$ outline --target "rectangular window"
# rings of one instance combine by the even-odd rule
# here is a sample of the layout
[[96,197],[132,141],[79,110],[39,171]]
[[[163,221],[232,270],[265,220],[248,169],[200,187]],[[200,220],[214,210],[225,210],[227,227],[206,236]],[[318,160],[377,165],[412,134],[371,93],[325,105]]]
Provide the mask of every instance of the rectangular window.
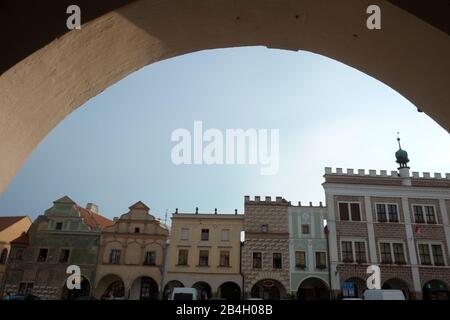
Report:
[[63,228],[63,223],[61,222],[57,222],[55,228],[57,230],[62,230]]
[[359,203],[352,203],[350,204],[351,212],[351,217],[352,221],[361,221],[360,207]]
[[308,235],[310,232],[310,225],[308,224],[302,224],[302,234]]
[[156,264],[156,252],[154,251],[147,251],[145,257],[144,261],[144,265],[155,266]]
[[228,229],[223,229],[221,232],[221,240],[224,241],[229,241],[229,236],[230,230]]
[[361,221],[360,205],[357,203],[340,202],[339,205],[339,210],[340,220],[347,221]]
[[386,206],[383,204],[377,204],[376,207],[377,216],[377,220],[380,222],[386,222],[387,220]]
[[204,241],[208,241],[209,239],[209,229],[202,229],[201,232],[201,240]]
[[391,248],[390,243],[380,243],[380,250],[381,262],[384,264],[392,264],[393,261],[392,260]]
[[413,206],[413,207],[415,222],[418,223],[423,223],[425,222],[424,219],[422,206],[418,206],[417,205]]
[[230,267],[230,252],[228,251],[220,251],[220,267]]
[[134,229],[134,233],[140,233],[140,228],[139,227],[135,227]]
[[121,250],[117,249],[113,249],[110,251],[109,262],[111,264],[120,264],[120,262]]
[[181,231],[181,240],[189,240],[189,229],[187,228],[182,228]]
[[21,282],[19,285],[19,292],[17,292],[21,295],[24,295],[31,294],[33,289],[33,283],[29,282]]
[[393,244],[394,260],[396,264],[404,264],[406,263],[405,258],[404,248],[402,243],[395,243]]
[[443,254],[442,247],[441,245],[432,245],[432,251],[433,255],[434,265],[438,266],[442,266],[446,263],[444,263],[444,258]]
[[62,263],[67,263],[69,259],[70,254],[70,250],[68,249],[61,249],[59,258],[59,262]]
[[199,255],[199,266],[208,266],[209,255],[209,251],[207,250],[200,250]]
[[393,204],[388,204],[388,209],[389,221],[392,222],[398,222],[399,220],[398,216],[398,212],[397,205]]
[[262,226],[261,224],[261,232],[264,233],[268,233],[268,226],[267,224],[263,224]]
[[339,203],[339,210],[340,220],[346,221],[350,220],[349,215],[349,211],[348,204],[346,203]]
[[186,249],[180,249],[178,252],[178,262],[177,264],[181,266],[187,266],[188,264],[188,250]]
[[40,262],[45,262],[47,258],[48,254],[48,249],[40,249],[39,252],[37,261]]
[[355,242],[355,258],[357,263],[365,263],[367,260],[366,256],[365,243],[363,242]]
[[418,245],[419,249],[419,253],[420,259],[422,265],[431,265],[431,259],[430,252],[428,244],[420,244]]
[[436,224],[436,217],[435,213],[434,208],[433,206],[425,206],[426,220],[428,224]]
[[306,267],[306,255],[305,251],[296,251],[295,254],[296,264],[296,268],[303,269],[307,268]]
[[254,269],[258,269],[262,268],[262,253],[260,252],[253,252],[253,267]]
[[319,269],[326,269],[327,265],[326,260],[326,253],[324,252],[317,252],[315,253],[316,259],[316,268]]
[[354,261],[353,256],[352,242],[350,241],[343,241],[342,244],[342,256],[343,262],[352,262]]
[[281,269],[282,267],[282,254],[280,253],[273,253],[273,268],[276,269]]

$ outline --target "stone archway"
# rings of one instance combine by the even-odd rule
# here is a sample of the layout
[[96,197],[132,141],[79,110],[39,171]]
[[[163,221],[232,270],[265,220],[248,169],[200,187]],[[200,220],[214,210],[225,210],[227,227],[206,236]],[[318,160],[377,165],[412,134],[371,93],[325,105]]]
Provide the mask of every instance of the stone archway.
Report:
[[146,276],[142,276],[135,279],[132,284],[130,291],[130,300],[157,300],[159,297],[159,290],[158,285],[154,279]]
[[239,285],[234,282],[229,281],[221,284],[218,289],[219,298],[221,298],[229,300],[239,300],[241,297],[241,290]]
[[367,287],[366,285],[366,281],[358,277],[351,277],[343,282],[342,289],[342,293],[344,297],[356,297],[361,298],[363,294]]
[[[326,0],[308,1],[279,0],[275,1],[230,1],[226,0],[206,1],[186,1],[182,0],[164,1],[138,0],[112,11],[106,10],[81,28],[42,40],[38,51],[36,47],[3,72],[0,78],[0,91],[2,95],[0,102],[0,169],[0,191],[1,193],[33,150],[51,130],[69,114],[84,103],[127,75],[149,64],[176,56],[206,49],[247,46],[259,46],[296,51],[305,50],[326,56],[351,66],[385,83],[407,98],[446,129],[450,129],[448,77],[450,70],[450,41],[445,33],[386,0],[375,1],[382,7],[383,25],[381,30],[369,30],[366,25],[366,8],[374,2],[367,0],[330,1]],[[56,16],[55,26],[63,26],[65,12],[61,10],[61,16]]]
[[103,276],[96,287],[95,294],[96,298],[101,299],[121,299],[125,298],[125,286],[123,280],[119,276],[112,274]]
[[286,297],[287,292],[285,288],[279,281],[272,279],[265,279],[259,281],[255,283],[251,290],[251,298],[261,298],[265,300],[279,300]]
[[441,280],[435,279],[436,280],[431,280],[424,284],[422,291],[422,294],[423,300],[450,300],[450,291],[448,286],[445,282]]
[[401,290],[407,300],[411,299],[409,286],[408,285],[404,280],[397,278],[392,278],[390,279],[385,281],[382,286],[382,289],[390,289]]
[[164,288],[163,295],[163,300],[168,300],[173,291],[174,288],[180,287],[184,287],[184,284],[180,281],[176,280],[172,280],[172,281],[167,282]]
[[199,282],[194,283],[192,287],[196,289],[197,289],[198,293],[199,300],[208,300],[212,298],[212,291],[211,286],[207,283],[203,281],[199,281]]
[[87,299],[90,297],[91,291],[91,286],[89,280],[83,276],[81,276],[81,282],[80,284],[81,288],[79,289],[74,289],[70,290],[68,289],[66,284],[64,284],[62,291],[61,299],[64,300],[70,300]]
[[329,289],[327,283],[323,280],[319,278],[315,277],[311,277],[302,281],[297,291],[297,299],[302,300],[329,300],[330,296]]

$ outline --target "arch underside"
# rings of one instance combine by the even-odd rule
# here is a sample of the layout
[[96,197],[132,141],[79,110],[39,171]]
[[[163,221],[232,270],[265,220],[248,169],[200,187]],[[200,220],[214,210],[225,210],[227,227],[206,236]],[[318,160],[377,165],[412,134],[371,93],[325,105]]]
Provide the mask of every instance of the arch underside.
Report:
[[[259,46],[296,51],[306,50],[332,58],[355,68],[385,83],[407,98],[446,129],[450,130],[450,89],[450,43],[448,35],[386,1],[350,0],[341,2],[321,0],[227,1],[139,0],[108,13],[83,25],[81,30],[74,30],[53,41],[4,72],[0,78],[0,90],[2,97],[0,104],[0,191],[1,193],[33,150],[57,124],[78,107],[127,75],[149,64],[176,56],[207,49],[247,46]],[[366,28],[366,8],[372,4],[380,4],[382,11],[382,29],[374,32]]]

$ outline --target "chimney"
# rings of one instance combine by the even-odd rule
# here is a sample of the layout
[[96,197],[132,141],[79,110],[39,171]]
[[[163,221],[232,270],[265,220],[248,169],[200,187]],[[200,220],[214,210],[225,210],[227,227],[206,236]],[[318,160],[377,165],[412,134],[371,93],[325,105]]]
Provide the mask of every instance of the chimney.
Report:
[[98,214],[99,211],[99,207],[95,204],[93,203],[89,203],[86,205],[86,209],[92,213],[97,214]]

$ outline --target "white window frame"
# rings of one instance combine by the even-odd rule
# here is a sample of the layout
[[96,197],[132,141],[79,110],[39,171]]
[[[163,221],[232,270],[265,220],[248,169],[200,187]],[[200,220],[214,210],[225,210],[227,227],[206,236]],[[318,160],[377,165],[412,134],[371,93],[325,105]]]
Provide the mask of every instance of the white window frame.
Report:
[[391,255],[392,265],[398,265],[396,262],[395,258],[394,249],[394,244],[402,244],[403,248],[403,254],[405,263],[399,265],[407,265],[408,263],[406,251],[407,250],[406,243],[403,241],[384,239],[380,239],[382,240],[378,240],[378,246],[379,260],[381,265],[383,263],[381,257],[381,243],[389,243],[390,247],[390,251]]
[[[412,211],[412,216],[414,223],[419,224],[421,224],[440,225],[437,213],[436,206],[433,204],[425,204],[413,203],[412,205],[411,203]],[[428,223],[426,216],[426,212],[425,207],[428,207],[426,206],[433,207],[434,217],[436,222],[434,223]],[[416,222],[414,208],[416,206],[422,207],[422,214],[424,221],[423,223],[421,222]]]
[[[350,222],[365,222],[365,219],[363,219],[363,214],[362,209],[361,202],[357,201],[338,201],[338,205],[337,209],[338,213],[339,221]],[[349,220],[341,220],[340,208],[340,204],[343,203],[347,204],[349,211]],[[359,206],[360,216],[360,220],[355,220],[357,221],[352,220],[351,208],[351,204],[358,204]]]
[[340,241],[340,262],[343,263],[348,263],[350,262],[344,262],[343,259],[343,247],[342,242],[351,242],[352,244],[352,252],[353,262],[350,263],[356,264],[361,264],[356,261],[356,257],[355,242],[364,242],[365,246],[365,258],[366,262],[363,263],[369,263],[368,250],[367,240],[366,239],[356,238],[341,238]]
[[[432,245],[440,245],[442,250],[443,255],[444,265],[442,266],[438,266],[436,267],[441,267],[448,266],[447,261],[446,253],[444,244],[442,242],[436,241],[417,241],[416,244],[417,256],[419,263],[419,265],[427,267],[431,266],[435,266],[434,255],[432,249]],[[427,245],[429,250],[430,255],[431,265],[426,265],[422,264],[421,257],[420,258],[419,244]]]
[[[376,221],[381,223],[385,223],[378,220],[377,204],[378,205],[383,205],[385,206],[386,214],[386,221],[384,222],[395,223],[399,223],[401,222],[400,215],[399,207],[398,203],[379,202],[375,202],[375,209]],[[397,215],[398,221],[391,221],[389,215],[388,206],[390,205],[395,205],[397,210]]]

